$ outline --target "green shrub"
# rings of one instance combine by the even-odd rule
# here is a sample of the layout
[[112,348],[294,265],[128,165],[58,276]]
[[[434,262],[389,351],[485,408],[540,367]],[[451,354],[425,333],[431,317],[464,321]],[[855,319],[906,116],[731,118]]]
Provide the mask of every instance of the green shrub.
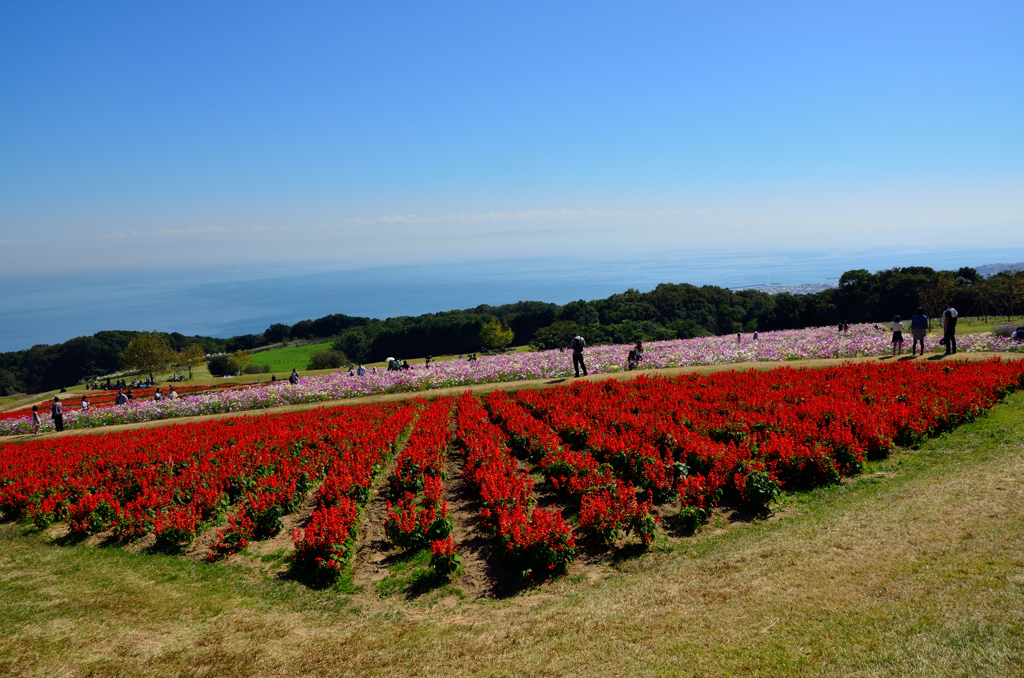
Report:
[[1014,324],[1005,324],[993,328],[992,333],[993,335],[1002,337],[1009,338],[1013,332],[1017,329],[1018,325]]
[[348,357],[341,351],[335,349],[318,351],[311,354],[306,370],[337,369],[348,363]]
[[211,375],[221,377],[228,375],[234,375],[237,371],[237,366],[229,356],[214,356],[207,361],[207,367]]
[[699,527],[707,522],[708,513],[705,509],[695,506],[684,506],[672,520],[676,527],[687,534],[692,534]]
[[751,469],[743,480],[742,502],[745,508],[752,513],[759,515],[767,513],[769,504],[780,494],[780,486],[767,472]]
[[270,365],[264,365],[250,364],[245,366],[242,370],[242,374],[264,374],[272,372]]

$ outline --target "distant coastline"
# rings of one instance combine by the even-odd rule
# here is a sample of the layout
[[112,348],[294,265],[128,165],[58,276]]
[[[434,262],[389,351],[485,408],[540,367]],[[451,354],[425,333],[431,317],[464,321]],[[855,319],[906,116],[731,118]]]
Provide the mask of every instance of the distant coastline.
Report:
[[[842,271],[861,268],[873,271],[902,266],[923,266],[951,270],[977,262],[1024,257],[1024,250],[949,250],[893,251],[881,249],[852,252],[785,252],[673,251],[645,257],[601,258],[545,257],[526,260],[502,260],[413,265],[332,271],[327,263],[312,267],[276,263],[216,268],[160,267],[79,273],[33,278],[0,276],[1,351],[25,350],[36,344],[51,344],[109,329],[150,330],[219,337],[261,332],[273,322],[291,323],[335,313],[379,319],[534,300],[563,304],[578,299],[592,300],[634,289],[648,292],[661,283],[683,283],[779,293],[806,294],[836,286]],[[990,276],[1003,268],[1024,266],[1020,263],[976,265],[978,271]]]

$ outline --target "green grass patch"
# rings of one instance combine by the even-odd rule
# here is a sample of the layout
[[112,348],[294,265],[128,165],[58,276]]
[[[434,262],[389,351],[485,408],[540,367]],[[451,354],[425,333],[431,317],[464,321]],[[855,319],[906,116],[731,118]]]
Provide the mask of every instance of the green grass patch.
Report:
[[331,349],[332,343],[322,343],[303,346],[296,346],[273,349],[252,354],[250,364],[269,365],[272,372],[290,372],[294,368],[304,372],[309,362],[310,357],[314,352]]

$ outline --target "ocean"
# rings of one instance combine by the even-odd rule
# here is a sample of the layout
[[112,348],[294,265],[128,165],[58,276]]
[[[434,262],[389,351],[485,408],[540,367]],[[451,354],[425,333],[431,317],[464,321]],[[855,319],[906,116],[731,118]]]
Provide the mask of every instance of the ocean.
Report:
[[644,257],[616,258],[553,257],[336,269],[328,261],[301,265],[264,264],[247,266],[227,264],[222,267],[159,266],[72,274],[6,277],[0,272],[0,351],[19,350],[112,329],[173,331],[221,337],[260,332],[274,322],[292,323],[333,313],[384,318],[530,300],[564,303],[572,300],[600,298],[632,288],[647,292],[662,282],[725,286],[734,289],[773,284],[786,285],[833,282],[846,270],[862,268],[874,271],[897,266],[922,265],[940,269],[1024,260],[1023,249],[924,249],[917,251],[876,249],[844,252],[781,251],[750,253],[727,251],[672,251]]

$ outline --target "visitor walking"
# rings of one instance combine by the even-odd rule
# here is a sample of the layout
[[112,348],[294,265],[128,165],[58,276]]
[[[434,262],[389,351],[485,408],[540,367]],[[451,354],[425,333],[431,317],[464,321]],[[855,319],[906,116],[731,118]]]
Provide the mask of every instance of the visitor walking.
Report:
[[956,327],[958,314],[955,308],[951,306],[944,311],[943,315],[944,319],[943,324],[945,344],[945,355],[957,353],[956,334]]
[[59,396],[54,396],[53,403],[51,407],[51,413],[54,425],[56,431],[60,432],[64,430],[63,419],[63,407],[61,402]]
[[586,345],[585,340],[577,333],[570,342],[570,347],[573,353],[573,364],[576,378],[580,377],[580,370],[583,369],[583,375],[587,376],[587,369],[584,362],[583,351]]
[[299,377],[295,368],[293,368],[292,372],[289,378],[289,382],[293,385],[298,384]]
[[902,331],[904,326],[899,315],[896,315],[892,324],[891,323],[892,337],[891,341],[892,345],[892,355],[902,354],[902,346],[904,341]]
[[41,420],[39,415],[38,406],[35,404],[32,408],[32,430],[33,434],[39,434],[41,427]]
[[928,317],[925,315],[923,307],[919,306],[911,322],[911,330],[913,338],[913,348],[912,355],[916,355],[918,343],[920,343],[921,356],[924,352],[924,342],[928,327]]

